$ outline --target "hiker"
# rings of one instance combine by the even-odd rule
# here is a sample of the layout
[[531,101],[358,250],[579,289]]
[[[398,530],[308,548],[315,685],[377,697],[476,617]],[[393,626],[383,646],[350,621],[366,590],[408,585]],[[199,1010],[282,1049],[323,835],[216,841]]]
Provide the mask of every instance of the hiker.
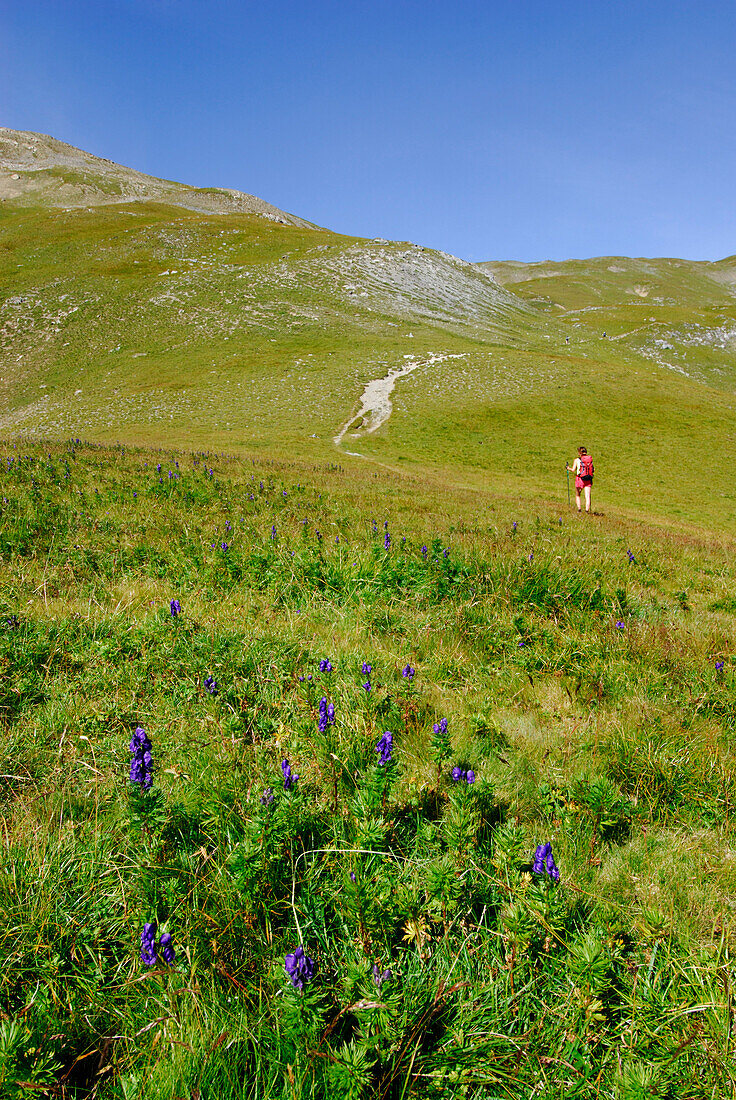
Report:
[[579,446],[578,451],[578,456],[574,461],[572,466],[566,465],[566,471],[575,473],[576,506],[579,514],[581,511],[581,490],[584,491],[586,513],[590,514],[591,502],[591,490],[593,481],[594,469],[593,461],[585,446]]

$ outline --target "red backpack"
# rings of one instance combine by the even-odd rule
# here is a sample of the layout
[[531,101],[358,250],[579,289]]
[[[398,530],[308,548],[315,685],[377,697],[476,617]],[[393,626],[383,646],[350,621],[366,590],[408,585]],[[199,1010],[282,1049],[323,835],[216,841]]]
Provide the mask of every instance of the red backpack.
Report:
[[579,457],[580,468],[579,471],[579,476],[584,479],[593,477],[594,473],[594,466],[593,461],[590,455],[586,454]]

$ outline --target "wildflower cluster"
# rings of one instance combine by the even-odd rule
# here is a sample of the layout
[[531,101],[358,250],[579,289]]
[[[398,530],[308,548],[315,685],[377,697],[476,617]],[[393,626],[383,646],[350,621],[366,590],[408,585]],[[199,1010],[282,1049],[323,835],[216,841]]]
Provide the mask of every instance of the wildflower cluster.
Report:
[[402,669],[402,676],[410,681],[413,680],[416,670],[408,664]]
[[393,739],[393,734],[386,730],[375,746],[375,752],[379,754],[379,759],[378,764],[385,765],[391,762],[392,757]]
[[136,727],[129,746],[132,757],[130,768],[130,781],[141,785],[142,789],[147,790],[152,787],[152,745],[143,727]]
[[328,703],[326,697],[321,697],[319,705],[319,719],[318,726],[319,732],[324,733],[329,725],[335,725],[335,712],[333,703]]
[[144,965],[151,967],[158,961],[159,951],[164,962],[170,966],[174,964],[175,954],[171,941],[171,933],[162,933],[157,944],[156,939],[157,926],[155,922],[148,922],[144,926],[141,936],[141,946],[140,957]]
[[459,766],[455,766],[452,770],[451,774],[453,782],[465,781],[470,785],[474,784],[475,780],[475,773],[473,769],[464,770]]
[[284,964],[286,972],[294,988],[302,992],[306,983],[310,981],[314,975],[315,967],[313,959],[305,954],[303,947],[299,945],[294,952],[286,955]]
[[170,602],[170,611],[172,618],[176,618],[181,612],[181,607],[180,603],[178,599],[172,599]]
[[319,671],[328,673],[333,671],[333,667],[329,659],[322,659],[319,664]]
[[214,677],[210,674],[205,678],[204,685],[207,690],[211,695],[216,696],[218,692],[218,685]]
[[559,881],[559,871],[555,863],[552,853],[551,842],[546,842],[537,847],[534,858],[532,869],[534,874],[541,875],[545,874],[555,881]]
[[298,780],[299,779],[299,775],[292,772],[288,759],[284,758],[281,765],[284,781],[284,788],[286,791],[291,790]]

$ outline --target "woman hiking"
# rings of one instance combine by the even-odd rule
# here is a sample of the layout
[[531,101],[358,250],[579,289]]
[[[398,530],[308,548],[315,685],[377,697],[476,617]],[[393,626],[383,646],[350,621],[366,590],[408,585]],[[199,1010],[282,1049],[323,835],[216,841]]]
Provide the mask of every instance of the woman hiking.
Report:
[[566,466],[567,471],[575,473],[576,506],[579,514],[581,511],[581,490],[584,491],[586,513],[590,514],[591,502],[591,493],[594,471],[593,461],[585,446],[579,446],[578,451],[578,456],[571,465]]

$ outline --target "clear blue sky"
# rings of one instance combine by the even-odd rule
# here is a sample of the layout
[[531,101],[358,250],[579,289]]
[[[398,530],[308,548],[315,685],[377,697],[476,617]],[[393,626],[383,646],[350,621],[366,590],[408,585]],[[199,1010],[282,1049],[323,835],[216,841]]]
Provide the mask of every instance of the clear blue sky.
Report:
[[354,234],[415,241],[474,260],[510,258],[524,260],[617,254],[715,259],[736,252],[736,2],[716,2],[485,0],[311,0],[0,0],[0,124],[47,133],[150,174],[199,185],[234,186],[332,229]]

